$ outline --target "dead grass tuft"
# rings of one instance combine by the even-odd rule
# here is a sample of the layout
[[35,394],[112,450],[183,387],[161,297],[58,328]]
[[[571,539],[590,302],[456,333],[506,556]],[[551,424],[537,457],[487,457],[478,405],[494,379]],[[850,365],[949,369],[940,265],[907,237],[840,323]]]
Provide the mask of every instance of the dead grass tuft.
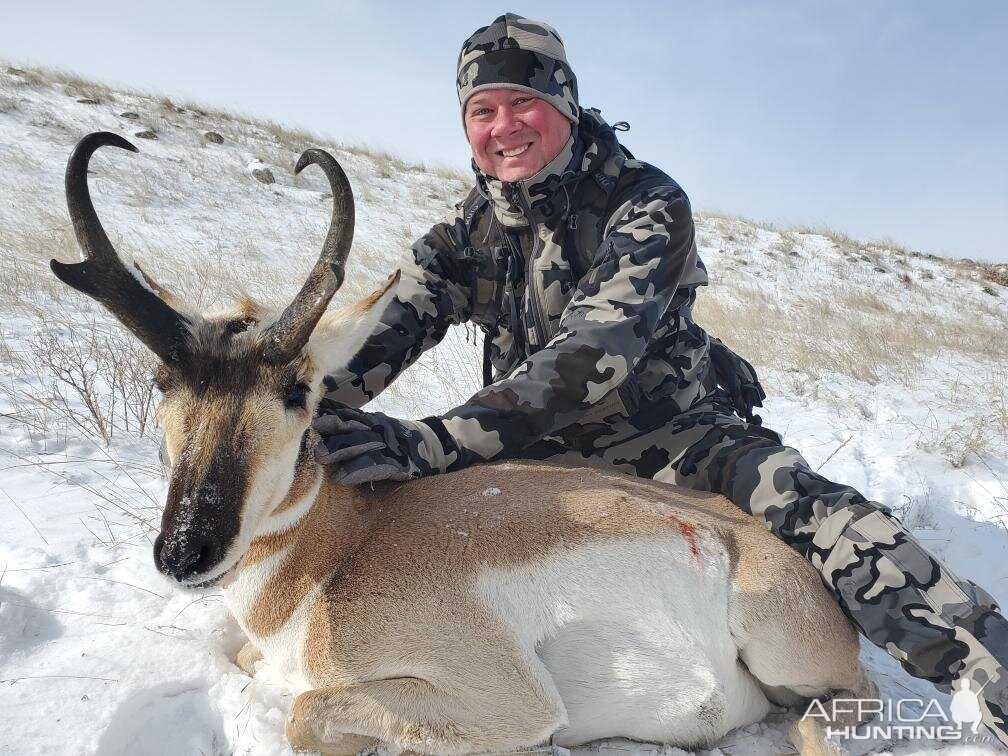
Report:
[[421,170],[426,173],[446,180],[453,181],[465,186],[471,185],[471,173],[464,172],[457,168],[446,164],[435,162],[429,162],[422,165]]
[[920,376],[928,373],[925,361],[938,358],[945,349],[1008,366],[1008,343],[1003,338],[1004,322],[972,318],[970,313],[946,313],[940,318],[908,318],[882,297],[870,292],[839,287],[828,294],[818,291],[816,297],[797,298],[787,309],[758,287],[737,287],[733,297],[699,296],[696,309],[696,321],[762,368],[781,370],[793,368],[818,379],[836,373],[873,384],[889,379],[909,388],[918,384]]
[[825,225],[798,225],[789,230],[802,234],[821,236],[829,240],[838,248],[844,251],[853,252],[859,251],[866,246],[856,239],[843,232],[837,230]]
[[5,95],[0,95],[0,113],[8,113],[20,110],[20,106],[19,102],[16,98]]
[[981,274],[984,279],[1004,287],[1008,287],[1008,264],[985,264],[981,266]]

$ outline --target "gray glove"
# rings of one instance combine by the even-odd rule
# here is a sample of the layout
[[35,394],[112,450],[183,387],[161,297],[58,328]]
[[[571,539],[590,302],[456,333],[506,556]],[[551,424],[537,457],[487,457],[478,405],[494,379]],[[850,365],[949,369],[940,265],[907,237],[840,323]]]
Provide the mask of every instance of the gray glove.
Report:
[[315,454],[317,461],[330,466],[334,481],[344,485],[355,485],[383,480],[404,481],[447,471],[458,459],[457,448],[438,418],[427,418],[421,421],[400,420],[377,412],[365,412],[325,399],[320,403],[313,427],[322,437]]
[[755,370],[750,363],[730,349],[718,339],[711,337],[709,352],[711,361],[718,384],[724,388],[730,396],[735,413],[741,418],[754,425],[762,425],[762,419],[754,413],[755,407],[763,407],[762,402],[766,397]]

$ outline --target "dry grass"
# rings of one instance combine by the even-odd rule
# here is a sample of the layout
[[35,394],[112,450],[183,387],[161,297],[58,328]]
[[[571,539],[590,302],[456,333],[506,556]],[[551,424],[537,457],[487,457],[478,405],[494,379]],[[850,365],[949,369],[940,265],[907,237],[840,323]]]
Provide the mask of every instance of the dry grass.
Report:
[[[900,419],[916,428],[920,449],[936,452],[957,468],[986,454],[1003,455],[1008,449],[1008,342],[1004,338],[1008,323],[1004,310],[992,305],[978,310],[947,308],[939,312],[905,311],[893,307],[891,292],[839,286],[811,297],[796,297],[785,308],[762,287],[734,287],[732,297],[700,296],[694,313],[698,322],[749,359],[765,374],[772,374],[778,382],[774,394],[791,393],[850,407],[851,396],[833,394],[830,388],[837,374],[872,385],[885,383],[923,392],[934,415],[926,424]],[[985,367],[981,376],[974,370],[964,376],[957,376],[949,355],[962,355]],[[864,409],[861,413],[870,420],[871,409]]]
[[925,422],[913,425],[919,434],[918,447],[941,454],[953,467],[960,468],[972,460],[983,460],[984,456],[993,452],[1003,454],[1008,447],[1008,376],[1003,365],[992,364],[987,375],[982,376],[985,397],[983,404],[978,405],[974,381],[952,381],[945,401],[949,409],[954,408],[959,411],[951,423],[931,415]]
[[66,319],[50,311],[36,326],[32,335],[22,340],[0,333],[0,363],[3,367],[0,394],[8,405],[17,408],[21,424],[42,435],[51,435],[54,429],[63,429],[63,435],[98,440],[107,446],[115,436],[142,437],[153,429],[154,392],[150,379],[154,360],[144,347],[118,326],[77,315],[75,320]]
[[693,214],[695,219],[712,221],[715,226],[722,230],[731,227],[743,227],[758,228],[766,231],[777,232],[781,230],[777,225],[771,222],[753,219],[743,216],[731,215],[718,210],[705,209],[701,210],[694,210]]
[[384,178],[389,178],[396,175],[401,175],[409,171],[423,170],[421,166],[407,162],[402,157],[388,151],[368,145],[358,145],[351,147],[343,145],[344,149],[351,149],[356,154],[370,159],[375,165]]
[[3,67],[6,75],[2,80],[5,85],[13,88],[26,87],[34,87],[48,85],[51,81],[46,74],[55,75],[54,71],[44,71],[41,69],[22,66],[15,67],[0,63]]
[[694,218],[711,221],[729,242],[742,242],[751,238],[755,229],[779,234],[781,239],[777,247],[786,254],[791,254],[795,239],[801,235],[816,235],[827,239],[844,254],[868,261],[876,262],[881,254],[897,255],[905,265],[907,258],[941,259],[936,255],[911,249],[887,236],[876,240],[861,240],[824,224],[798,224],[785,227],[768,221],[752,219],[744,216],[735,216],[716,210],[694,211]]
[[428,162],[421,165],[421,170],[426,173],[447,180],[456,182],[464,186],[470,186],[472,179],[472,174],[468,172],[464,172],[452,166],[437,162]]
[[767,370],[794,368],[819,378],[835,372],[873,384],[887,378],[908,387],[916,385],[917,377],[928,372],[924,363],[946,350],[988,360],[995,365],[1008,366],[1008,342],[1003,337],[1006,324],[977,319],[968,313],[944,312],[941,317],[926,318],[908,317],[895,311],[886,300],[871,293],[841,287],[806,298],[797,298],[787,310],[759,287],[737,288],[735,298],[699,296],[695,314],[697,322]]
[[981,266],[982,277],[986,280],[995,283],[1003,287],[1008,287],[1008,264],[986,264]]
[[18,99],[12,96],[4,95],[0,95],[0,114],[12,112],[20,110],[20,104]]

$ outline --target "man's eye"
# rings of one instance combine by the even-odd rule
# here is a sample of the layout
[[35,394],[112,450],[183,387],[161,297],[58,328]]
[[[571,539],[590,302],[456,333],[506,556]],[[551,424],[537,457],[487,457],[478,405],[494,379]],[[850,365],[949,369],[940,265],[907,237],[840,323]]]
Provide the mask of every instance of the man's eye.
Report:
[[491,111],[487,108],[479,108],[470,112],[470,116],[476,117],[483,116]]
[[513,104],[515,105],[524,104],[532,101],[536,98],[530,97],[522,97],[514,100]]

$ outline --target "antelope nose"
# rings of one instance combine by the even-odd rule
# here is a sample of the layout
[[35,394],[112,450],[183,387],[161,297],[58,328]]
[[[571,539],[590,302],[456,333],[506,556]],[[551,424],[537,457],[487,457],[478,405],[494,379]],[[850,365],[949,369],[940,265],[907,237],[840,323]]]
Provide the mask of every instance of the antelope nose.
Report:
[[205,571],[218,561],[215,556],[219,550],[212,538],[191,533],[166,535],[163,531],[154,542],[154,557],[157,568],[164,574],[177,580],[181,581]]

